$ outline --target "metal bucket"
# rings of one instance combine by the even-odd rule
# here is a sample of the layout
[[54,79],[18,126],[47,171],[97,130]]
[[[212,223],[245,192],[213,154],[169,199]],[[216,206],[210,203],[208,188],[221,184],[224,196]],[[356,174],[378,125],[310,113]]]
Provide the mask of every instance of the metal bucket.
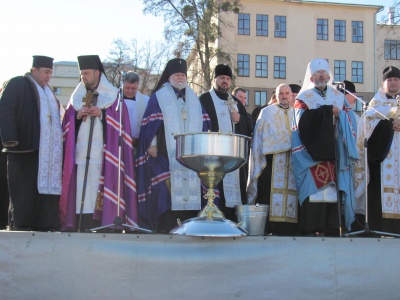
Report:
[[236,208],[236,214],[238,219],[239,225],[247,231],[249,235],[263,235],[266,227],[267,218],[269,210],[269,205],[259,204],[254,205],[239,205],[235,206]]

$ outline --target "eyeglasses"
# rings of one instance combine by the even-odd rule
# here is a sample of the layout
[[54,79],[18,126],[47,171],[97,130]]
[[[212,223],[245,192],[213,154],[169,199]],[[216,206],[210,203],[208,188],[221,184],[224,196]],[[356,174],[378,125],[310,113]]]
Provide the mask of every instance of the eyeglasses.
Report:
[[328,76],[329,74],[327,72],[323,71],[321,72],[314,72],[313,75],[320,76]]

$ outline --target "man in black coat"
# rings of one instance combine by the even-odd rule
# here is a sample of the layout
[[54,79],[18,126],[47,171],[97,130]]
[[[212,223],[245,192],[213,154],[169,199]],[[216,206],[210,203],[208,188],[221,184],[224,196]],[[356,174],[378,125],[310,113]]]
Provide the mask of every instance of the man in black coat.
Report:
[[[368,163],[369,173],[368,196],[368,213],[369,227],[374,230],[397,234],[400,234],[400,219],[399,202],[400,196],[398,190],[400,180],[398,175],[400,170],[398,160],[400,153],[399,147],[400,127],[400,108],[398,100],[400,89],[400,69],[393,66],[388,66],[383,71],[383,80],[382,85],[370,102],[368,108],[365,113],[367,125],[365,134],[368,139]],[[382,114],[389,119],[383,119]],[[379,115],[375,110],[380,111]]]
[[58,205],[61,192],[62,146],[62,137],[60,109],[60,105],[48,83],[52,74],[53,58],[44,56],[34,56],[31,70],[23,76],[13,78],[7,82],[0,98],[0,133],[5,152],[7,152],[8,168],[7,172],[10,197],[10,214],[9,227],[14,230],[56,230],[58,226]]
[[[230,67],[224,64],[216,65],[214,73],[214,78],[213,87],[210,91],[203,94],[199,97],[202,104],[210,117],[212,132],[231,133],[245,135],[250,137],[252,133],[252,121],[248,116],[244,106],[236,97],[230,95],[229,92],[232,80],[232,71]],[[217,186],[220,193],[219,207],[224,214],[226,218],[236,221],[236,218],[234,206],[246,203],[246,189],[247,179],[245,167],[241,167],[239,170],[226,174],[223,181]]]

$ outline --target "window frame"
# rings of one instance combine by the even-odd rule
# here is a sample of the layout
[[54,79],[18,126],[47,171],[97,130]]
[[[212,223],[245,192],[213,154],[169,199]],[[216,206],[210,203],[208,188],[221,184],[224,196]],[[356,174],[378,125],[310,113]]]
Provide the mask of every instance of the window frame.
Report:
[[[268,92],[266,91],[262,91],[256,90],[254,93],[254,105],[257,106],[261,106],[265,104],[266,103],[267,103],[268,96]],[[265,100],[262,104],[261,100],[262,102],[262,97],[260,96],[264,95],[265,93]],[[261,104],[257,104],[257,95],[259,95],[259,103]]]
[[[385,38],[384,45],[384,59],[387,60],[400,60],[400,40],[386,39]],[[392,55],[392,52],[395,52],[395,55]],[[390,49],[389,50],[386,48],[390,47]]]
[[[274,56],[274,69],[273,78],[278,79],[286,79],[287,71],[286,64],[286,60],[287,60],[285,56]],[[277,59],[282,60],[280,59],[284,59],[284,62],[278,61],[277,63]],[[282,71],[284,73],[284,77],[281,76]],[[278,77],[276,72],[280,73]],[[284,66],[283,71],[281,67],[281,66]],[[278,67],[280,68],[277,68]]]
[[287,36],[287,20],[286,16],[276,15],[274,17],[274,37],[281,38],[286,38]]
[[[364,33],[363,26],[363,21],[352,21],[352,42],[355,43],[363,43],[363,31]],[[360,32],[361,30],[361,34]],[[359,26],[360,25],[362,26]]]
[[[329,24],[328,19],[317,18],[317,22],[316,27],[317,25],[316,32],[317,37],[316,35],[317,40],[324,41],[328,41],[329,39]],[[326,24],[319,24],[320,21],[326,22]]]
[[334,41],[342,42],[346,42],[346,20],[334,20]]
[[[250,35],[251,24],[250,21],[250,14],[243,13],[239,13],[238,16],[238,35]],[[244,17],[248,17],[248,19],[246,18],[242,18]]]
[[[268,56],[266,55],[256,55],[255,62],[255,77],[260,78],[268,78]],[[258,58],[262,58],[261,59],[265,58],[267,60],[265,61],[258,61]],[[256,74],[261,71],[261,75]],[[264,63],[265,65],[265,70],[263,67]],[[257,68],[260,64],[261,68]],[[265,72],[265,76],[263,76],[263,72]]]
[[[346,78],[346,60],[334,60],[334,81],[344,81]],[[339,66],[336,64],[340,64]],[[344,65],[344,66],[342,65],[343,63]],[[339,70],[339,72],[336,71]],[[342,72],[343,71],[345,72]]]
[[[238,53],[237,56],[237,70],[238,68],[237,75],[239,77],[249,77],[250,75],[250,55],[248,54],[244,54]],[[247,62],[247,69],[242,66],[239,64],[246,64]],[[247,61],[243,58],[248,58],[248,60]],[[241,71],[244,70],[243,72]],[[240,59],[241,58],[243,59]],[[247,70],[247,73],[246,71]]]
[[[363,74],[364,70],[364,65],[362,61],[352,61],[351,67],[352,69],[351,76],[352,80],[350,80],[354,83],[363,83],[364,78]],[[360,72],[361,70],[361,75],[359,74]],[[355,68],[355,64],[357,65]],[[361,81],[360,79],[361,76]],[[361,69],[360,67],[361,65]]]
[[[268,24],[269,20],[268,15],[261,14],[257,14],[256,17],[256,36],[268,36],[269,32],[268,31]],[[259,20],[259,18],[263,18],[264,17],[267,19],[265,20],[263,19]],[[264,28],[265,27],[267,28]],[[266,34],[263,34],[264,33]]]

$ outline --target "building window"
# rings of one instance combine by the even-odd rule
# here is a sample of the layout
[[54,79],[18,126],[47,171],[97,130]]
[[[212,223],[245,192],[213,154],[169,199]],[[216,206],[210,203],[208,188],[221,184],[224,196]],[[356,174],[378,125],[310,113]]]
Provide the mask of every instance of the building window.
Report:
[[346,78],[346,61],[344,60],[335,60],[334,63],[334,81],[344,81]]
[[256,55],[256,77],[268,77],[268,56],[264,55]]
[[355,61],[353,61],[352,64],[352,82],[355,83],[363,83],[363,62]]
[[283,79],[287,78],[286,77],[286,57],[280,56],[275,56],[274,59],[274,78]]
[[55,95],[61,95],[61,87],[53,87],[53,91]]
[[250,14],[238,14],[238,34],[241,35],[250,35]]
[[399,60],[400,58],[400,41],[398,40],[385,40],[384,43],[384,58],[387,60]]
[[334,23],[334,40],[336,41],[345,42],[346,40],[346,21],[344,20],[335,20]]
[[265,104],[267,101],[267,92],[265,91],[255,91],[255,99],[254,103],[256,106],[260,106]]
[[268,36],[268,15],[261,15],[257,14],[256,19],[256,35],[259,36]]
[[275,16],[274,19],[274,36],[277,37],[286,38],[286,16]]
[[238,54],[237,66],[238,70],[238,76],[249,76],[250,70],[250,55],[246,54]]
[[317,40],[328,40],[328,20],[326,19],[317,19]]
[[363,43],[363,22],[361,21],[352,21],[352,42],[355,43]]

